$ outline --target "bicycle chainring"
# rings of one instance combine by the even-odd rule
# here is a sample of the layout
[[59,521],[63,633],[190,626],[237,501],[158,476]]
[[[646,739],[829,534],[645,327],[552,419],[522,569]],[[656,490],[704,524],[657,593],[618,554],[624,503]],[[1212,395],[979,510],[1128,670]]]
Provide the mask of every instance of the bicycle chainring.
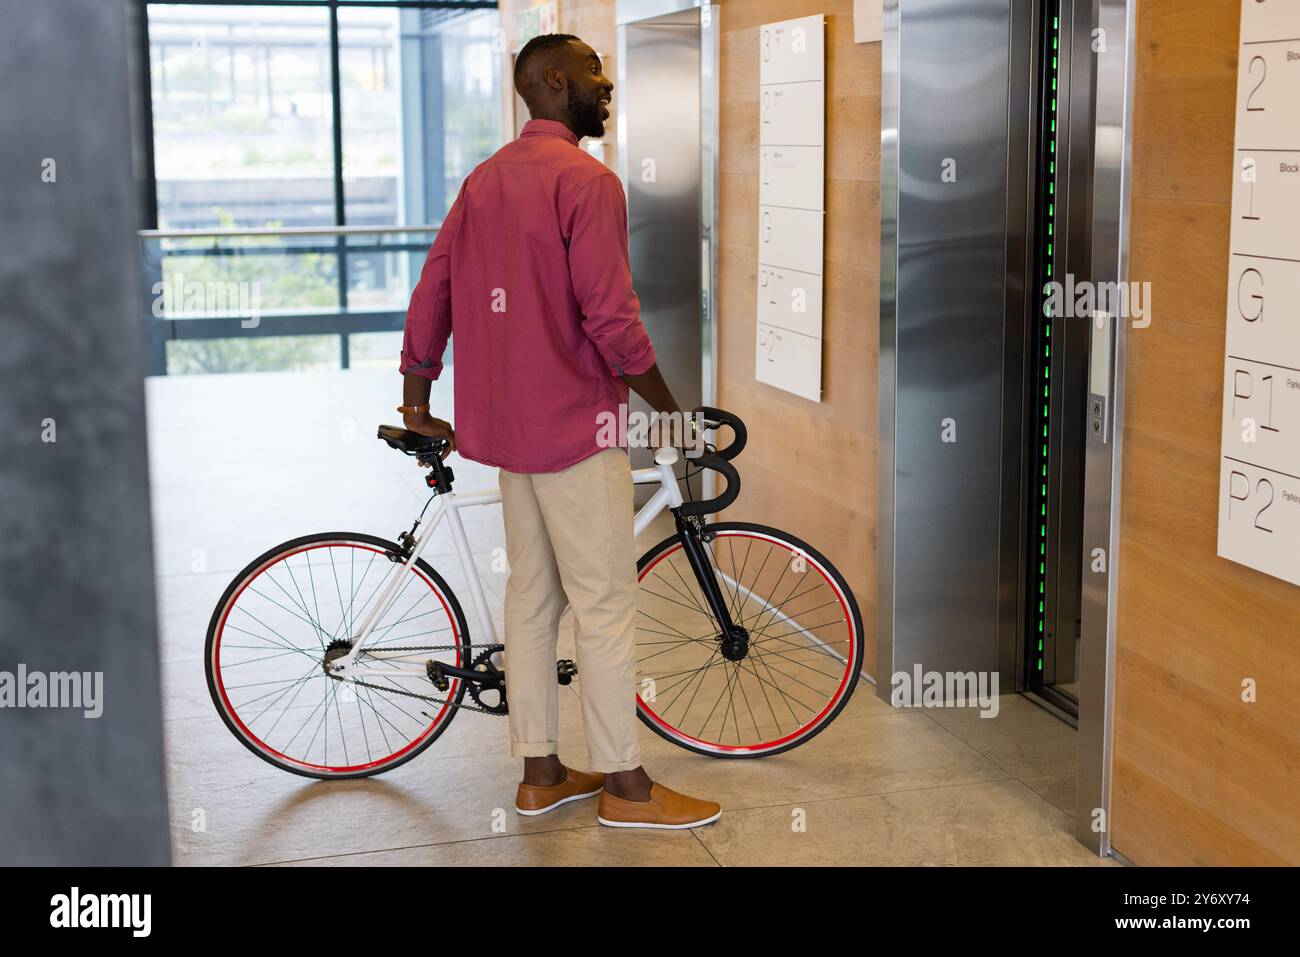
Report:
[[473,659],[470,666],[471,670],[480,671],[497,676],[502,681],[498,687],[484,688],[474,681],[468,682],[467,690],[480,709],[488,714],[503,715],[508,714],[508,703],[502,673],[492,661],[492,657],[501,647],[496,646],[480,653]]

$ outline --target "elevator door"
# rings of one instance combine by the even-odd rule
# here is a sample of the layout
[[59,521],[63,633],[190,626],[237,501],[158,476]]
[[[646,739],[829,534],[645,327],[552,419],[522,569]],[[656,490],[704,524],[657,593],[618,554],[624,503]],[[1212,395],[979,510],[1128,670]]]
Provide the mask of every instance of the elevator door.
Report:
[[1091,155],[1090,5],[1080,0],[896,0],[887,19],[882,194],[881,375],[879,694],[889,696],[893,674],[923,672],[997,673],[1000,692],[1032,691],[1068,719],[1072,716],[1082,570],[1082,479],[1085,409],[1086,325],[1044,312],[1047,284],[1087,274]]
[[[702,252],[702,110],[701,97],[702,39],[700,8],[692,8],[620,24],[617,100],[621,164],[628,199],[630,264],[643,320],[654,345],[661,371],[684,411],[706,403],[705,346],[708,339]],[[648,450],[632,449],[633,468],[650,465]],[[632,396],[633,411],[649,411],[639,397]]]
[[[1007,527],[1018,491],[1019,439],[1004,423],[1004,374],[1015,362],[1024,323],[1021,307],[1007,298],[1023,287],[1024,204],[1027,106],[1009,110],[1028,65],[1008,40],[1027,30],[1024,6],[999,0],[899,0],[895,64],[886,63],[886,84],[894,83],[897,110],[886,128],[885,151],[896,151],[896,207],[882,206],[881,473],[879,694],[889,697],[892,675],[922,672],[1006,672],[999,641],[1009,610],[1014,631],[1017,593],[1015,548],[1007,548]],[[1008,478],[1017,482],[1013,496],[1005,489]]]

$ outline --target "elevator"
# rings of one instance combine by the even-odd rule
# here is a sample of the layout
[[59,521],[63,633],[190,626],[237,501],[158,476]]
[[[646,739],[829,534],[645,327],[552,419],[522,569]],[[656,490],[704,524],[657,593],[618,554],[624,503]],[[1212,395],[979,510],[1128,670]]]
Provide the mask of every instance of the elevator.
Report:
[[[882,193],[891,192],[896,206],[882,200],[882,300],[882,375],[880,676],[908,671],[998,673],[1000,693],[1024,692],[1065,720],[1076,721],[1082,624],[1084,469],[1088,420],[1089,323],[1050,312],[1048,284],[1090,277],[1094,119],[1093,0],[894,0],[894,63],[886,62],[886,83],[896,83],[897,122],[888,127]],[[878,681],[879,694],[889,697],[890,681]]]
[[[616,102],[618,167],[628,197],[629,255],[634,287],[640,299],[642,319],[655,346],[658,364],[683,410],[715,403],[716,325],[714,311],[717,116],[718,6],[693,0],[617,0]],[[648,449],[631,449],[632,466],[637,469],[651,464]],[[649,411],[641,398],[631,396],[632,411]],[[692,494],[709,494],[692,477]]]

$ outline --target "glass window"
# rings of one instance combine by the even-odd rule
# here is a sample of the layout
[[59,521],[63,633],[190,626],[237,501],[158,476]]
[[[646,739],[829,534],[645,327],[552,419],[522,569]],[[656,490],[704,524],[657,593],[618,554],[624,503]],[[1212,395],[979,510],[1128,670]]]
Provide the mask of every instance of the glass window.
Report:
[[338,369],[340,361],[339,341],[335,335],[300,335],[296,336],[247,336],[205,339],[172,340],[166,344],[167,374],[215,373]]
[[328,9],[321,7],[153,4],[149,5],[150,62],[159,224],[161,228],[185,228],[329,225],[335,223],[329,28]]
[[161,256],[161,280],[167,295],[165,310],[169,318],[200,317],[218,310],[212,304],[219,299],[204,292],[209,288],[246,290],[242,294],[246,301],[256,295],[256,306],[261,314],[335,310],[339,304],[337,272],[339,259],[330,239],[297,238],[289,242],[276,237],[224,238],[219,244],[200,238],[169,241]]
[[340,7],[338,13],[340,45],[340,80],[346,213],[348,224],[410,224],[438,222],[445,216],[465,176],[501,144],[501,63],[497,10],[477,10]]
[[[502,58],[498,9],[374,2],[335,6],[325,2],[147,3],[158,228],[165,230],[262,229],[419,225],[441,222],[469,171],[502,144]],[[254,290],[265,326],[257,336],[210,322],[190,326],[213,339],[186,338],[166,345],[167,372],[236,371],[266,368],[315,368],[318,361],[396,364],[405,307],[434,234],[428,230],[397,234],[210,236],[171,238],[150,246],[149,287]],[[168,296],[162,318],[175,321],[225,317],[189,294]],[[275,321],[291,315],[295,336],[274,335]],[[333,73],[331,21],[337,22],[338,74]],[[336,78],[339,94],[336,156],[333,91]],[[339,331],[340,312],[355,331]],[[172,335],[159,323],[154,336]],[[301,353],[287,347],[301,338]]]
[[[476,10],[342,7],[338,10],[343,169],[346,222],[350,225],[401,225],[438,223],[444,218],[466,175],[501,144],[499,18],[496,9]],[[348,304],[354,308],[404,307],[425,253],[352,252],[360,243],[349,240],[347,258]],[[431,242],[431,235],[406,237]]]
[[355,333],[349,336],[350,367],[393,370],[393,357],[400,353],[403,336],[402,332]]

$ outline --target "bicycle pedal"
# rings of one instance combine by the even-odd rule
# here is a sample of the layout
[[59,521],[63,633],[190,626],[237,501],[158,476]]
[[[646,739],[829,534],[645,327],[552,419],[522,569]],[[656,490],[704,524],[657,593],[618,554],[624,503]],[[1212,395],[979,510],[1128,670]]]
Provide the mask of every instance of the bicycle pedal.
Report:
[[559,684],[567,686],[571,683],[573,678],[577,673],[576,663],[572,660],[566,659],[557,660],[557,679]]
[[438,691],[442,692],[446,692],[450,686],[450,682],[444,673],[440,663],[431,660],[426,663],[426,673],[430,680]]

